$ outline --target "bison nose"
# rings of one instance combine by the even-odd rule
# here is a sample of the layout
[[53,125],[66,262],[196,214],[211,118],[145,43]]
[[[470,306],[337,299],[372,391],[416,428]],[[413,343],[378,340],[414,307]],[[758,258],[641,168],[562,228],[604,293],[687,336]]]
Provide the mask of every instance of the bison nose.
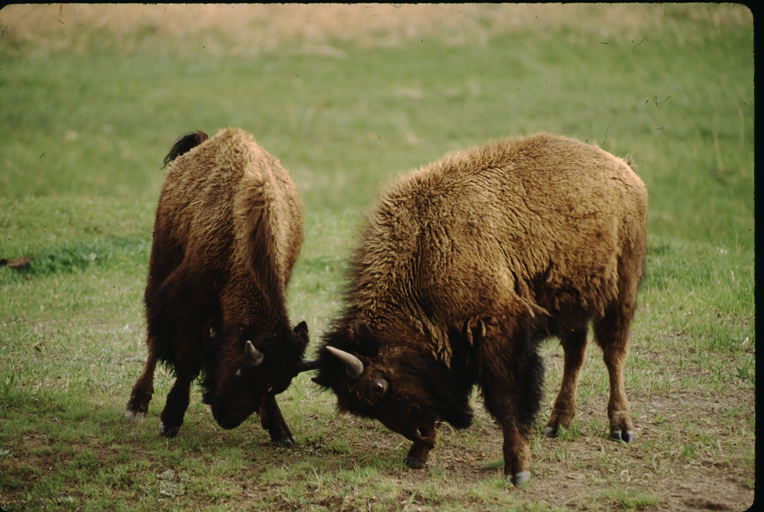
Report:
[[225,418],[215,419],[221,428],[228,430],[235,428],[241,424],[241,422],[235,419]]
[[232,416],[226,413],[219,408],[212,406],[212,413],[214,418],[220,427],[227,430],[233,429],[241,424],[242,420]]

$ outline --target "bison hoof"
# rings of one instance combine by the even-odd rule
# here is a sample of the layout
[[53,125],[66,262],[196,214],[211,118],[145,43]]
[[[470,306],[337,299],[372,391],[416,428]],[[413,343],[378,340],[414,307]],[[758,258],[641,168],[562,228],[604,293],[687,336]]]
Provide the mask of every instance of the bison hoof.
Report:
[[160,421],[159,428],[159,434],[164,437],[169,438],[173,438],[179,433],[180,427],[176,427],[166,428],[163,422]]
[[625,431],[622,436],[622,432],[614,429],[611,433],[611,438],[618,441],[622,441],[628,443],[632,443],[635,438],[634,434],[631,430]]
[[522,471],[514,475],[506,475],[507,482],[517,487],[527,484],[531,478],[531,471]]
[[297,444],[296,439],[292,436],[290,436],[280,441],[280,443],[283,447],[290,448],[296,445]]
[[125,411],[124,419],[127,421],[132,423],[136,423],[140,422],[143,418],[144,417],[144,413],[140,412],[136,412],[129,410]]
[[530,479],[530,471],[523,471],[514,475],[507,475],[506,478],[508,482],[516,486],[520,486],[524,485],[528,483]]
[[414,457],[408,456],[404,460],[404,465],[411,469],[421,469],[425,467],[426,463]]
[[545,437],[552,438],[557,437],[558,432],[557,428],[549,427],[544,428],[544,433]]
[[275,431],[269,431],[272,443],[286,447],[291,447],[297,444],[296,438],[287,430],[287,431],[279,429]]

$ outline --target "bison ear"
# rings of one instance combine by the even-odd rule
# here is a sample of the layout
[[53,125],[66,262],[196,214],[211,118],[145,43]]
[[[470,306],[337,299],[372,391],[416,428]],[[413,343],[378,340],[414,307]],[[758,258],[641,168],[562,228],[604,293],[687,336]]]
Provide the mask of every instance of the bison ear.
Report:
[[244,308],[236,325],[238,330],[239,335],[241,335],[247,327],[247,325],[245,322],[246,316],[246,312],[247,314],[246,308]]
[[301,321],[300,323],[295,326],[293,330],[295,334],[302,338],[307,342],[309,341],[308,332],[308,327],[305,321]]
[[374,334],[370,326],[363,320],[358,319],[354,323],[354,333],[356,338],[360,340],[362,339],[373,338]]
[[264,358],[264,354],[254,347],[251,341],[247,341],[245,351],[248,362],[253,366],[259,366],[263,362]]
[[365,321],[358,319],[353,322],[353,338],[355,339],[358,353],[368,357],[375,357],[379,350],[379,341],[373,330]]

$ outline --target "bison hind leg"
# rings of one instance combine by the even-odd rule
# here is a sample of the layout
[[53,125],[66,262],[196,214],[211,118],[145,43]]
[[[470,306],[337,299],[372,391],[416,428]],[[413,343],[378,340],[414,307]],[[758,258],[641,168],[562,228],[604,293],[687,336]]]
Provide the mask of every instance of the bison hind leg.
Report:
[[154,371],[157,363],[157,355],[149,349],[149,354],[143,370],[133,387],[130,398],[127,405],[124,417],[128,422],[137,422],[141,420],[148,411],[148,407],[154,393],[153,382]]
[[596,340],[603,350],[603,358],[609,374],[610,394],[608,405],[608,415],[610,424],[611,438],[621,441],[633,442],[635,438],[631,415],[630,405],[625,393],[624,376],[624,368],[628,353],[629,324],[633,314],[633,307],[619,303],[607,310],[603,318],[594,322],[594,331]]
[[560,390],[555,401],[552,412],[548,421],[544,432],[547,437],[556,437],[560,428],[569,429],[576,412],[576,392],[580,370],[585,359],[587,344],[587,326],[571,331],[561,336],[561,343],[564,354],[564,367]]

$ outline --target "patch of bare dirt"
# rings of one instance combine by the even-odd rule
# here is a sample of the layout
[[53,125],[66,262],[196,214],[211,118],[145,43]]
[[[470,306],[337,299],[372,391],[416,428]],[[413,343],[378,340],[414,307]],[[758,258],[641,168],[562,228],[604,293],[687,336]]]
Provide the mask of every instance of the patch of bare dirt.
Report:
[[[541,433],[542,417],[534,434],[531,484],[520,488],[506,487],[505,492],[528,503],[539,503],[573,511],[605,510],[686,511],[745,511],[753,504],[755,471],[752,461],[742,461],[730,455],[736,443],[753,443],[752,434],[740,434],[737,423],[719,419],[720,412],[702,394],[689,392],[682,401],[634,395],[632,403],[646,402],[670,424],[654,416],[635,418],[638,439],[632,446],[612,441],[591,425],[597,417],[601,428],[605,414],[605,397],[580,405],[579,418],[581,433],[573,439],[546,439]],[[437,510],[437,496],[424,499],[414,491],[433,482],[454,482],[442,490],[444,500],[464,492],[465,505],[484,507],[465,488],[503,476],[497,463],[501,457],[502,432],[478,401],[475,422],[467,431],[458,432],[445,425],[426,469],[417,471],[405,469],[399,464],[410,442],[370,421],[343,415],[325,415],[311,420],[337,425],[338,439],[347,440],[347,449],[337,452],[330,447],[331,439],[301,443],[289,449],[272,446],[255,418],[237,435],[254,440],[243,449],[251,451],[227,489],[234,491],[227,504],[243,511],[266,496],[272,498],[270,510],[301,510],[305,507],[287,492],[293,481],[261,480],[259,475],[287,466],[299,476],[299,466],[311,465],[325,472],[327,467],[351,471],[368,466],[385,467],[373,479],[388,481],[402,504],[388,510]],[[119,483],[129,489],[139,485],[162,486],[160,475],[169,468],[139,441],[116,438],[105,442],[93,436],[70,445],[64,454],[47,435],[25,434],[23,442],[0,466],[23,487],[4,489],[0,504],[19,503],[23,489],[52,474],[56,467],[68,465],[83,447],[92,451],[99,466],[117,458],[123,447],[129,446],[132,460],[140,462],[141,473],[128,475]],[[184,452],[206,465],[209,454],[234,442],[230,434],[215,427],[207,409],[190,411],[189,416],[200,423],[198,428],[188,427],[183,435],[197,437],[198,446]],[[352,510],[359,500],[375,505],[365,493],[363,482],[353,486],[330,477],[325,487],[318,489],[309,504],[334,509]],[[680,448],[687,439],[684,423],[708,417],[714,425],[726,424],[729,428],[715,430],[721,448],[706,454],[684,455]],[[751,407],[748,399],[732,392],[716,398],[732,406]],[[204,494],[190,498],[203,508],[211,498]],[[157,418],[151,417],[139,428],[154,431]],[[500,510],[502,504],[484,503],[486,510]],[[180,481],[177,471],[172,482]]]

